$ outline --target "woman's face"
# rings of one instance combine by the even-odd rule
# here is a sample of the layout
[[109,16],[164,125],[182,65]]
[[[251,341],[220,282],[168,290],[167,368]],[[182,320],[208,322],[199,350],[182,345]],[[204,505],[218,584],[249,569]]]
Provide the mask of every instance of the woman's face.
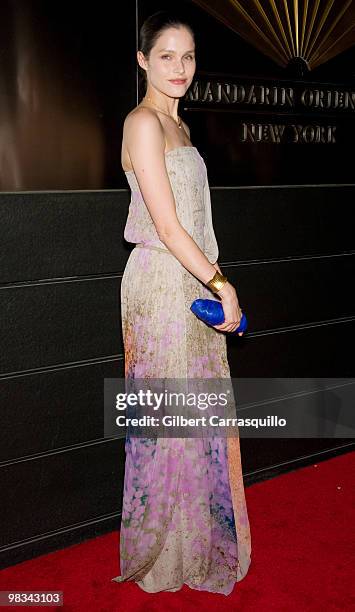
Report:
[[194,40],[190,32],[186,27],[181,26],[178,28],[171,27],[163,31],[151,51],[147,62],[139,50],[137,57],[139,62],[142,67],[146,68],[146,72],[148,84],[168,96],[178,98],[184,96],[192,81],[196,69]]

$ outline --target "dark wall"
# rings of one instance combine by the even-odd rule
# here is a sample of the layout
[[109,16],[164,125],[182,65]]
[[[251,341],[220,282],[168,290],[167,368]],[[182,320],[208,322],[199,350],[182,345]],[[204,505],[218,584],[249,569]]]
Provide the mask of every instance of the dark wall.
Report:
[[[122,237],[130,198],[125,184],[123,189],[48,191],[0,194],[1,237],[0,246],[1,369],[0,374],[1,432],[0,485],[3,491],[0,553],[2,567],[119,527],[124,467],[124,439],[108,439],[103,436],[103,378],[123,377],[124,367],[120,312],[120,282],[129,251]],[[215,230],[220,247],[220,266],[235,285],[249,321],[249,333],[242,338],[227,338],[232,377],[350,377],[354,375],[353,345],[355,338],[355,317],[351,281],[354,276],[353,207],[355,186],[240,186],[237,176],[233,185],[221,186],[210,180]],[[350,449],[352,439],[264,440],[241,440],[246,485]],[[135,34],[134,27],[129,34],[129,45],[122,45],[119,66],[126,66],[127,89],[120,107],[121,117],[135,105],[135,75],[131,68]],[[272,64],[255,51],[251,56],[250,73],[268,74]],[[204,54],[204,69],[217,70],[219,65],[214,55]],[[135,23],[134,2],[125,13],[125,23]],[[207,147],[201,147],[211,174],[215,170]],[[148,3],[140,7],[140,17],[149,7]]]
[[134,2],[127,2],[123,13],[121,3],[104,3],[100,6],[80,0],[73,2],[66,0],[48,2],[44,0],[2,0],[0,10],[0,191],[119,188],[125,186],[120,161],[122,125],[125,114],[136,103],[135,46],[136,11]]
[[[0,331],[2,342],[0,398],[2,410],[0,477],[2,490],[7,492],[2,501],[1,557],[3,566],[118,527],[119,522],[124,468],[124,440],[103,438],[103,378],[123,377],[124,366],[120,316],[120,281],[128,253],[122,239],[129,198],[126,190],[108,192],[75,192],[0,195],[0,207],[2,220],[1,285],[1,316]],[[350,377],[354,375],[353,345],[355,338],[354,300],[350,282],[354,275],[354,255],[352,231],[355,187],[306,187],[211,189],[221,267],[235,285],[249,319],[249,333],[242,338],[227,340],[232,377]],[[246,484],[348,449],[351,439],[261,440],[241,440]]]
[[[128,2],[123,9],[119,3],[106,3],[102,9],[85,1],[3,0],[0,9],[0,191],[127,188],[120,161],[123,118],[137,103],[136,44],[136,22],[140,26],[145,17],[167,4],[149,0],[136,3]],[[324,183],[353,183],[352,156],[346,152],[352,149],[355,133],[355,94],[352,109],[322,109],[300,105],[299,100],[304,89],[353,92],[355,83],[355,46],[300,78],[292,78],[290,70],[282,68],[192,1],[168,2],[185,13],[195,29],[197,69],[193,83],[179,107],[181,114],[190,126],[192,140],[206,156],[212,184],[216,186]],[[241,87],[255,86],[257,93],[261,87],[290,87],[295,90],[295,107],[259,102],[226,104],[202,99],[209,81],[214,91],[217,83],[234,83]],[[290,144],[294,135],[292,124],[302,125],[308,138],[320,128],[335,127],[335,141],[328,144],[308,143]],[[271,142],[274,130],[281,130],[284,124],[285,128],[281,142]],[[262,130],[262,142],[252,142],[252,129]],[[196,84],[200,84],[200,100],[189,99]]]

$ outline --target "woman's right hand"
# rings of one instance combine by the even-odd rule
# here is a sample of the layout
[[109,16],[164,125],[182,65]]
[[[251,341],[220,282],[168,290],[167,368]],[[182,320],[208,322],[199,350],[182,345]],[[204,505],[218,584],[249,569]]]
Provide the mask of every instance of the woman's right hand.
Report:
[[[233,285],[228,280],[217,294],[221,298],[225,319],[224,323],[212,326],[219,330],[225,332],[232,332],[239,326],[242,315],[242,311],[240,307],[236,291]],[[238,332],[239,337],[245,332]]]

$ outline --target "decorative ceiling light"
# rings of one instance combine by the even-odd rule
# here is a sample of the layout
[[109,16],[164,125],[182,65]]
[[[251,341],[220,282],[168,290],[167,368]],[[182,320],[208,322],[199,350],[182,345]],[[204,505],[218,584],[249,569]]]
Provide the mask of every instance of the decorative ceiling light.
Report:
[[292,66],[301,75],[323,63],[355,44],[355,0],[192,0],[197,4],[272,59],[282,67]]

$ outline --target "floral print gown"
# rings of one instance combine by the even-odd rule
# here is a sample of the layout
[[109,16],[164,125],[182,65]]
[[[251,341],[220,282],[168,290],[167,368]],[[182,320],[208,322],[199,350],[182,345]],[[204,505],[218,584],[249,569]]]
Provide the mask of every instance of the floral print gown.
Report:
[[[134,581],[146,592],[177,591],[185,584],[194,589],[229,595],[236,583],[246,576],[251,560],[251,537],[243,483],[239,437],[183,438],[133,438],[127,434],[125,444],[126,455],[123,504],[120,532],[120,575],[111,579],[118,582]],[[124,234],[126,240],[136,244],[127,261],[121,284],[121,306],[126,378],[231,378],[226,347],[226,335],[207,325],[191,312],[190,305],[196,297],[214,299],[213,293],[179,262],[159,239],[153,221],[145,204],[134,171],[125,173],[131,189],[131,198]],[[206,166],[196,147],[180,146],[165,153],[166,166],[174,196],[179,221],[203,251],[211,263],[216,263],[219,252],[213,227],[209,186]]]

